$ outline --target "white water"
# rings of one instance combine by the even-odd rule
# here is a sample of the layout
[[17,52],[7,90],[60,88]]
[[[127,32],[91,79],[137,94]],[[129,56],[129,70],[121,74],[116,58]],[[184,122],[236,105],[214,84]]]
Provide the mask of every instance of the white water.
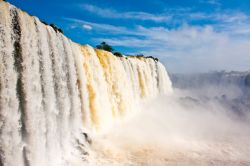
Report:
[[146,101],[155,97],[159,94],[172,93],[171,82],[165,69],[161,63],[148,58],[134,58],[116,57],[110,53],[99,50],[95,50],[89,46],[81,46],[71,41],[61,34],[56,32],[49,26],[43,25],[37,18],[29,16],[28,14],[4,2],[0,2],[0,124],[0,165],[11,166],[68,166],[83,165],[87,163],[83,161],[87,158],[85,151],[88,149],[83,133],[84,132],[91,134],[106,132],[110,127],[115,125],[131,116],[140,110],[139,106],[142,101]]
[[[213,102],[201,103],[193,101],[178,93],[172,94],[171,82],[163,65],[151,59],[129,57],[116,57],[110,53],[100,50],[96,50],[89,46],[81,46],[71,41],[60,33],[56,33],[51,27],[41,24],[37,18],[31,17],[27,14],[4,2],[0,2],[0,165],[9,166],[81,166],[85,165],[98,166],[108,165],[119,166],[151,166],[180,165],[184,166],[197,165],[215,165],[246,166],[250,165],[250,144],[249,121],[239,121],[221,105]],[[85,132],[92,136],[93,140],[92,146],[87,143],[84,136]]]
[[99,166],[107,165],[111,166],[216,166],[250,166],[250,121],[245,121],[235,118],[233,113],[228,112],[224,107],[217,103],[209,103],[199,104],[188,101],[184,101],[179,97],[183,97],[182,93],[169,96],[162,96],[153,101],[144,105],[143,110],[139,115],[131,119],[128,123],[117,126],[104,135],[94,138],[92,148],[93,153],[92,166]]

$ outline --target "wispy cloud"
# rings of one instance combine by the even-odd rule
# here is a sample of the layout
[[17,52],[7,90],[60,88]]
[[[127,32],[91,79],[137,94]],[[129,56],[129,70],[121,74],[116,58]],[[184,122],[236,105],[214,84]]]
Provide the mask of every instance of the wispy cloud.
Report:
[[116,26],[108,24],[104,24],[98,23],[90,22],[83,20],[71,18],[62,18],[65,20],[71,22],[70,27],[74,27],[72,28],[79,27],[83,27],[85,29],[87,28],[83,26],[86,26],[91,27],[92,30],[96,31],[103,32],[111,34],[122,34],[124,35],[135,34],[135,33],[129,30],[125,27],[121,26]]
[[[114,9],[110,8],[105,8],[89,4],[79,4],[80,8],[90,13],[98,16],[99,17],[114,19],[127,19],[134,20],[149,21],[153,21],[157,23],[174,24],[178,23],[179,24],[183,24],[184,22],[188,23],[193,21],[197,21],[208,20],[213,22],[228,23],[235,23],[244,21],[248,19],[249,21],[249,17],[245,13],[238,11],[224,10],[226,11],[218,11],[210,13],[195,11],[191,8],[167,8],[161,12],[157,14],[148,13],[139,11],[119,11],[119,12]],[[202,3],[219,4],[219,2],[215,0],[213,0],[205,1],[201,0]]]
[[[161,19],[150,19],[155,21],[158,20],[158,23],[150,26],[134,25],[128,26],[118,26],[110,24],[96,23],[77,19],[67,18],[70,23],[86,29],[86,25],[91,26],[92,30],[96,32],[92,40],[97,43],[103,41],[105,41],[114,46],[124,47],[130,49],[137,50],[137,53],[145,53],[143,54],[159,57],[164,64],[173,72],[191,72],[199,70],[198,72],[210,70],[230,69],[239,70],[245,70],[249,69],[250,59],[250,29],[250,21],[249,16],[242,12],[236,11],[227,11],[210,13],[194,12],[191,10],[182,10],[182,12],[177,12],[173,10],[166,10],[160,15],[169,15],[168,20],[170,22],[169,18],[179,22],[179,26],[166,26],[166,24],[162,24]],[[109,9],[100,9],[96,10],[96,6],[84,6],[90,12],[96,11],[98,16],[104,15],[109,18],[120,18],[123,13],[118,14],[116,11]],[[206,24],[190,24],[190,21],[203,20],[213,22]],[[132,18],[131,12],[126,12],[124,18],[130,19],[137,19],[136,17]],[[145,17],[149,20],[149,16]]]
[[210,13],[198,12],[182,13],[182,16],[180,17],[186,18],[190,20],[202,20],[219,21],[221,23],[225,23],[240,22],[245,21],[249,19],[247,15],[241,12],[229,11],[225,11],[223,12],[218,12]]
[[200,0],[200,3],[210,4],[211,5],[219,6],[222,4],[217,0]]
[[93,28],[91,25],[87,24],[83,24],[82,27],[87,30],[92,30]]
[[160,15],[143,12],[132,11],[128,12],[123,12],[119,11],[119,12],[113,9],[105,8],[103,8],[96,6],[88,4],[83,4],[79,6],[86,11],[97,15],[101,17],[107,18],[120,19],[126,19],[143,20],[148,20],[158,22],[167,21],[171,19],[170,16],[164,15]]

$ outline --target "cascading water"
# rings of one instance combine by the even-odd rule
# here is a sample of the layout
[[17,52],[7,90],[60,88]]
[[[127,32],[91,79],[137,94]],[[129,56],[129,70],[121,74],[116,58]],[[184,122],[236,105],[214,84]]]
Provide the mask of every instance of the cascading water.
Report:
[[69,40],[59,32],[56,32],[52,27],[42,24],[37,18],[33,17],[9,4],[2,1],[0,5],[0,122],[0,165],[13,166],[47,166],[78,165],[84,162],[86,153],[85,138],[83,133],[94,133],[102,131],[109,128],[116,122],[124,119],[137,111],[140,102],[154,97],[161,93],[172,93],[171,82],[163,65],[150,58],[122,57],[117,57],[112,54],[105,51],[96,50],[89,46],[81,46]]

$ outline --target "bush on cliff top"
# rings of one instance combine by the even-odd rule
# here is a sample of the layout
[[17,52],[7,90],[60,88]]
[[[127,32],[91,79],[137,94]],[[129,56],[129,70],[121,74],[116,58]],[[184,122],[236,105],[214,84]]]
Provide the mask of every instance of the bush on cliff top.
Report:
[[109,52],[113,52],[115,50],[112,48],[113,47],[109,45],[105,42],[103,42],[95,47],[98,49],[101,49]]
[[113,52],[115,50],[111,47],[113,46],[111,46],[105,42],[103,42],[96,46],[97,50],[98,49],[104,50],[112,53],[116,56],[119,57],[123,57],[122,54],[123,53],[117,52],[119,51]]
[[138,58],[142,58],[146,57],[142,54],[139,54],[135,56]]
[[119,52],[114,52],[114,55],[118,57],[123,57],[123,55]]
[[148,56],[144,58],[150,58],[154,60],[155,61],[159,61],[158,58],[152,57],[154,56]]
[[[111,46],[105,42],[103,42],[96,46],[97,50],[98,49],[104,50],[112,53],[116,56],[119,57],[123,57],[123,54],[117,51],[116,52],[112,52],[115,50],[111,47],[113,46]],[[152,56],[144,56],[143,54],[139,54],[137,55],[126,55],[127,57],[131,56],[129,57],[144,58],[150,58],[157,62],[158,60],[159,59]]]
[[139,54],[135,56],[138,58],[150,58],[154,60],[154,61],[158,61],[158,58],[156,58],[152,56],[144,56],[143,54]]

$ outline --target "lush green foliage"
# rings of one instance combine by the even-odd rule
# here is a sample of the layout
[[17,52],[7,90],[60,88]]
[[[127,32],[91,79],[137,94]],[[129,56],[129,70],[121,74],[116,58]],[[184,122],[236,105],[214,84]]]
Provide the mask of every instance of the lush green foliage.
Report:
[[95,47],[98,49],[101,49],[109,52],[113,52],[115,50],[112,48],[113,47],[109,45],[105,42],[103,42]]
[[119,52],[114,52],[114,55],[118,57],[123,57],[123,55]]
[[[123,57],[123,54],[122,53],[117,51],[116,52],[112,52],[115,50],[111,47],[113,46],[111,46],[105,42],[103,42],[96,46],[97,49],[101,49],[112,53],[116,56],[119,57]],[[145,58],[150,58],[157,62],[158,60],[159,59],[152,56],[146,56],[142,54],[137,54],[139,55],[126,55],[126,57],[127,57],[131,56],[129,57]]]
[[148,56],[145,58],[150,58],[156,61],[158,61],[158,58],[156,58],[152,56]]

